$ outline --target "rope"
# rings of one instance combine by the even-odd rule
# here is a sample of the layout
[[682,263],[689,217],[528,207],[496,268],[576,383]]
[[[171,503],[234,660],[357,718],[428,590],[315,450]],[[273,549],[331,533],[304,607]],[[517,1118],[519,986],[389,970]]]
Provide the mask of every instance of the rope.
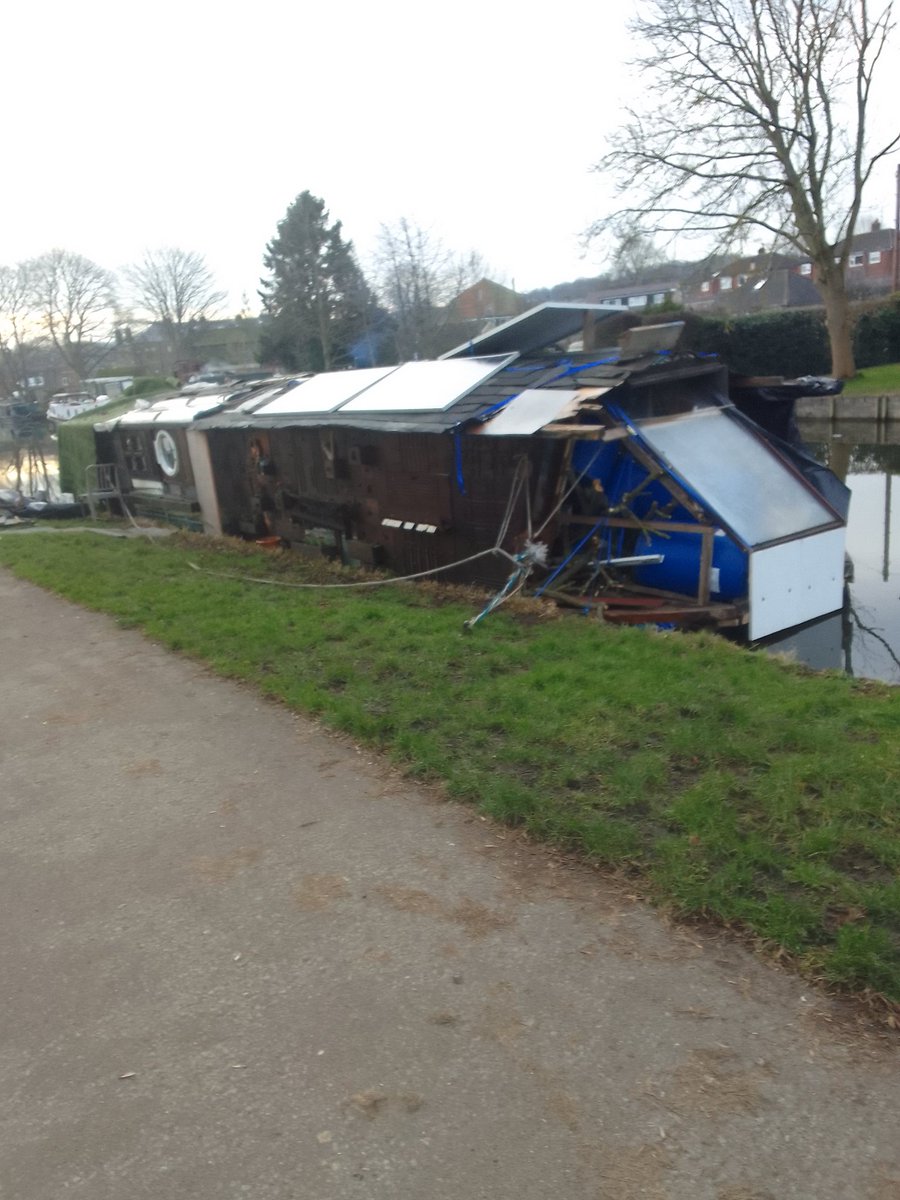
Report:
[[[232,572],[219,572],[203,568],[192,562],[188,564],[196,573],[243,582],[283,587],[294,590],[328,590],[372,588],[413,581],[437,575],[493,555],[507,559],[515,568],[503,587],[477,616],[464,623],[464,629],[470,629],[484,617],[522,589],[535,566],[546,564],[548,546],[531,538],[531,513],[530,498],[526,484],[530,466],[526,457],[519,459],[511,486],[510,493],[494,546],[457,561],[427,570],[403,576],[384,579],[334,583],[299,583],[262,577],[248,576]],[[512,555],[501,546],[508,532],[519,496],[524,486],[526,491],[528,534],[524,549],[518,555]]]
[[[210,570],[189,560],[188,566],[194,571],[211,577],[298,590],[339,590],[381,587],[432,577],[491,556],[506,558],[515,568],[503,587],[476,617],[464,623],[464,629],[470,629],[484,617],[522,590],[534,567],[546,563],[548,547],[532,537],[532,518],[530,492],[527,486],[530,464],[524,455],[518,462],[511,486],[510,493],[494,546],[470,556],[427,570],[398,577],[350,582],[320,583],[303,583]],[[525,486],[528,535],[524,549],[516,556],[501,547],[509,531],[516,504]],[[116,537],[132,537],[139,533],[153,540],[153,532],[139,526],[123,499],[122,506],[133,527],[132,531],[109,531],[86,527],[78,527],[65,530],[46,530],[50,532],[93,532]]]
[[15,531],[19,534],[59,534],[88,533],[120,539],[132,539],[140,535],[146,536],[153,543],[176,532],[168,528],[135,526],[134,530],[112,530],[89,526],[73,526],[59,527],[34,524],[17,526],[13,525],[6,526],[0,525],[0,535]]
[[[533,542],[533,526],[532,515],[531,494],[530,487],[526,486],[525,491],[527,543]],[[528,460],[523,460],[529,467]],[[530,469],[525,473],[530,476]]]
[[591,468],[604,447],[602,442],[584,468],[545,519],[535,533],[535,537],[539,538],[548,525],[561,509],[566,501],[578,486]]
[[541,595],[580,551],[589,540],[605,522],[606,518],[602,517],[578,542],[572,551],[541,586],[537,591],[535,595]]
[[249,576],[231,572],[220,572],[203,568],[192,562],[187,563],[196,572],[215,577],[282,587],[299,590],[324,590],[369,588],[386,586],[429,577],[478,560],[490,555],[499,555],[516,564],[517,559],[499,546],[495,546],[463,559],[428,570],[400,577],[392,577],[384,579],[334,583],[299,583],[268,578]]
[[[523,457],[518,461],[511,488],[510,494],[498,534],[495,540],[495,546],[500,546],[507,536],[513,513],[526,478],[528,474],[528,460]],[[529,536],[530,534],[530,522],[529,524]],[[528,503],[530,509],[530,499]]]
[[485,617],[491,613],[503,603],[522,590],[528,576],[528,572],[520,569],[511,575],[504,586],[488,603],[480,613],[464,622],[463,627],[465,631],[469,631]]
[[516,569],[509,577],[503,587],[488,603],[478,615],[464,622],[464,630],[469,631],[484,618],[505,602],[522,590],[536,565],[545,565],[547,556],[547,546],[541,543],[528,540],[522,553],[515,556]]

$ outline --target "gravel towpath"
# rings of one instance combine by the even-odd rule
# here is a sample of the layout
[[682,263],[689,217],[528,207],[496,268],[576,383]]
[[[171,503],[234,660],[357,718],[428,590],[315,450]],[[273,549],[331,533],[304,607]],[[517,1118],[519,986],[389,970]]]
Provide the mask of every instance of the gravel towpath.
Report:
[[374,757],[143,638],[0,572],[0,1196],[5,1200],[346,1200],[897,1200],[900,1196],[900,1074],[893,1042],[848,1022],[830,1002],[727,939],[670,927],[617,883],[552,855],[405,781]]

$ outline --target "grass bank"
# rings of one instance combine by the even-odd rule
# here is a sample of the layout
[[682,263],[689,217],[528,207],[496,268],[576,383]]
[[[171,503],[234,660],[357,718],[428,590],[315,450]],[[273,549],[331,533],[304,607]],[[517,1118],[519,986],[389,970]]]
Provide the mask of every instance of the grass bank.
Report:
[[900,364],[889,364],[881,366],[868,367],[858,372],[856,376],[845,383],[843,394],[849,396],[880,396],[900,393]]
[[736,925],[789,952],[806,972],[843,988],[874,991],[900,1003],[900,689],[815,674],[736,649],[712,636],[678,636],[609,627],[583,618],[497,613],[467,635],[461,625],[479,606],[430,588],[399,586],[369,591],[297,591],[195,573],[189,565],[300,582],[312,569],[295,557],[180,535],[159,544],[77,535],[0,534],[0,560],[21,575],[147,634],[387,752],[415,776],[444,783],[450,794],[478,805],[482,812],[612,866],[640,873],[646,891],[678,912]]

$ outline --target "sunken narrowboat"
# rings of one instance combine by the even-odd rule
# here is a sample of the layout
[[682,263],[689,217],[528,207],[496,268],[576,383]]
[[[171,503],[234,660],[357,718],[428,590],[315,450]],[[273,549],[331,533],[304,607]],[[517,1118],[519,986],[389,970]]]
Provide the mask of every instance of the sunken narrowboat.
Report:
[[[679,323],[628,330],[616,346],[598,349],[613,309],[582,305],[542,305],[436,360],[276,380],[234,392],[161,403],[110,422],[120,472],[135,504],[177,493],[207,531],[275,541],[303,553],[410,575],[441,571],[444,578],[501,586],[512,570],[529,575],[534,589],[581,606],[601,606],[608,620],[747,625],[754,640],[836,610],[842,602],[847,491],[830,472],[744,414],[730,398],[728,370],[717,359],[678,353]],[[743,379],[735,397],[755,402],[757,420],[765,421],[766,398]],[[779,402],[808,385],[782,386]]]

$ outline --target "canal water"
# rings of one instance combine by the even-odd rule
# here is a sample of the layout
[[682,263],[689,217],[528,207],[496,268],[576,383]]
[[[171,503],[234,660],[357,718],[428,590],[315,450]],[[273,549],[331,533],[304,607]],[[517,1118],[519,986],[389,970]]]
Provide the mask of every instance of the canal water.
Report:
[[852,475],[853,505],[851,510],[848,545],[854,567],[854,576],[850,589],[854,635],[852,673],[889,679],[900,683],[900,446],[894,445],[892,456],[882,458],[877,469],[867,472],[857,471]]
[[876,678],[900,685],[900,422],[825,422],[806,420],[800,422],[800,431],[810,451],[847,483],[852,493],[847,534],[847,551],[852,569],[843,612],[820,620],[767,641],[766,647],[791,653],[814,668],[841,669],[857,677]]
[[[852,578],[848,584],[844,611],[797,628],[763,643],[766,649],[791,654],[816,669],[840,669],[859,677],[876,678],[900,685],[900,422],[825,422],[801,421],[801,434],[812,452],[846,482],[852,491],[848,530],[847,550],[852,564]],[[41,458],[28,462],[18,458],[22,491],[56,490],[58,475],[57,443],[50,439],[41,445]],[[0,437],[0,488],[16,486],[15,446]],[[28,469],[35,473],[29,484]]]

